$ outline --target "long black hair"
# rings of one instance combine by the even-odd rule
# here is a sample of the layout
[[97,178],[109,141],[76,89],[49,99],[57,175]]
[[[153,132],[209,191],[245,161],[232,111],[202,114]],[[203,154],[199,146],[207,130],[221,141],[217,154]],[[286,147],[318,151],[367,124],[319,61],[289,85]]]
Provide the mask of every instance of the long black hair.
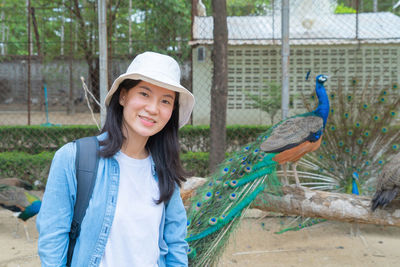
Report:
[[[175,189],[175,183],[181,186],[182,182],[186,181],[184,171],[179,156],[180,149],[178,132],[179,128],[179,94],[177,91],[176,94],[173,111],[170,119],[161,131],[154,135],[150,136],[146,144],[146,149],[150,152],[155,164],[157,174],[160,193],[160,199],[156,201],[157,204],[168,201],[171,197]],[[120,93],[122,89],[127,91],[139,84],[140,80],[135,80],[127,79],[121,82],[116,92],[113,95],[107,109],[107,114],[105,123],[100,133],[107,132],[107,138],[99,143],[102,147],[100,152],[100,156],[107,158],[116,154],[121,148],[125,138],[122,133],[123,109],[119,102]]]

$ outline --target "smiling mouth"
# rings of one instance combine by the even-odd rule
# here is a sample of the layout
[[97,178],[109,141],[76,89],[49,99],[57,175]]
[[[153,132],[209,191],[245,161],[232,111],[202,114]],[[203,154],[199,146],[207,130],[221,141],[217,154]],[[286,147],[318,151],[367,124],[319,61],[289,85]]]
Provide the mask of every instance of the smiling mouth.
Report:
[[155,123],[156,121],[150,118],[139,115],[139,118],[147,122],[151,123]]

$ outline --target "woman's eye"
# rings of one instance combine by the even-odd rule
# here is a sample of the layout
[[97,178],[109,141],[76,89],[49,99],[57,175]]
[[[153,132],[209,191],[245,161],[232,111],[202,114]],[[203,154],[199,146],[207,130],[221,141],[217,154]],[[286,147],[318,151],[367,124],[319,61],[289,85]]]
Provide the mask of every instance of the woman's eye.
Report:
[[145,92],[139,92],[140,95],[144,96],[148,96],[149,95]]
[[162,103],[166,104],[170,104],[171,102],[168,100],[162,100]]

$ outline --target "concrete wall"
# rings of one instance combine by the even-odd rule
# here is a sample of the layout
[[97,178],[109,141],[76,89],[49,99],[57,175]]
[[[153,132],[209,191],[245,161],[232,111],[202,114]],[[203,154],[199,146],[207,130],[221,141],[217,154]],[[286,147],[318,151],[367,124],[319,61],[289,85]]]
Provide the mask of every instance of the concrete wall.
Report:
[[[86,106],[84,99],[84,93],[80,77],[83,76],[87,85],[90,86],[88,78],[88,66],[85,60],[74,60],[72,65],[73,76],[73,80],[70,82],[70,69],[68,60],[55,60],[42,64],[36,59],[31,59],[31,99],[32,107],[39,106],[44,100],[44,92],[43,94],[44,80],[47,87],[49,106],[66,106],[69,97],[70,83],[72,81],[73,89],[73,98],[76,105],[81,105]],[[0,61],[0,106],[5,107],[13,105],[26,105],[27,99],[28,63],[26,59],[13,59],[15,60]],[[125,72],[132,59],[113,59],[111,72],[111,82],[121,74]],[[184,85],[190,88],[190,64],[186,63],[182,65],[182,76]]]
[[[326,85],[328,92],[335,92],[339,86],[347,90],[352,90],[354,80],[358,89],[366,86],[369,91],[391,86],[400,81],[400,44],[371,44],[362,46],[350,45],[292,45],[290,59],[290,93],[294,100],[289,115],[305,111],[304,102],[302,96],[309,98],[313,95],[316,75],[321,74],[326,74],[330,77]],[[271,82],[280,84],[281,78],[281,58],[280,46],[242,45],[228,47],[228,101],[227,124],[271,124],[271,119],[268,113],[253,108],[253,101],[248,97],[248,93],[258,95],[262,98],[268,97],[268,89]],[[193,92],[196,98],[196,104],[193,114],[193,125],[204,125],[209,124],[210,110],[210,91],[212,83],[212,72],[211,48],[207,46],[193,47]],[[200,49],[205,49],[205,60],[198,60]],[[305,77],[308,70],[312,70],[309,81],[305,81]],[[275,123],[280,120],[280,110],[274,119]]]

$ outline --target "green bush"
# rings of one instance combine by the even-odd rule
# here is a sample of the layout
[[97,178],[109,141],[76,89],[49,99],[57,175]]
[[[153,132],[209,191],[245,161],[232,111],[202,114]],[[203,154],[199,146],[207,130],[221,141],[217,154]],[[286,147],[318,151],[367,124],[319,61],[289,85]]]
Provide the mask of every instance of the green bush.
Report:
[[6,152],[0,153],[0,177],[3,178],[10,177],[14,177],[22,179],[32,184],[38,179],[44,186],[46,181],[51,163],[53,157],[55,152],[50,152],[44,151],[40,153],[35,155],[23,152]]
[[226,143],[227,147],[226,152],[230,153],[231,152],[235,151],[239,148],[251,142],[255,141],[258,136],[267,131],[270,127],[271,126],[258,126],[260,125],[255,126],[247,125],[249,126],[237,125],[231,125],[227,127],[227,138]]
[[[28,181],[31,185],[37,180],[41,182],[42,186],[46,184],[48,174],[55,151],[43,152],[34,155],[24,152],[6,152],[0,153],[0,178],[15,177]],[[189,175],[204,177],[208,175],[208,167],[209,153],[201,152],[193,153],[192,151],[187,153],[182,153],[181,156],[182,164]]]
[[[45,184],[52,158],[56,150],[66,143],[79,138],[98,134],[98,129],[94,126],[68,126],[52,127],[30,126],[0,126],[0,177],[16,177],[21,178],[31,183],[38,180]],[[182,127],[179,132],[182,152],[181,157],[183,165],[190,175],[203,177],[208,175],[209,147],[209,140],[210,130],[208,126],[189,126]],[[227,127],[227,153],[237,150],[240,147],[254,140],[260,133],[264,132],[269,128],[266,126],[245,126],[233,125]]]
[[66,143],[82,137],[95,135],[99,133],[97,127],[81,125],[79,126],[56,126],[52,127],[34,126],[0,126],[0,152],[15,151],[28,152],[32,154],[36,154],[45,151],[54,151]]
[[[45,151],[54,151],[66,143],[82,137],[97,135],[99,132],[96,126],[83,126],[58,126],[53,127],[31,126],[0,126],[0,152],[9,152],[14,151],[27,152],[32,154],[36,154]],[[182,152],[209,152],[209,141],[210,131],[209,126],[192,126],[188,125],[179,130]],[[269,126],[247,126],[233,125],[227,127],[227,152],[231,152],[244,145],[252,141],[261,133],[267,130]]]
[[[207,152],[210,150],[209,146],[210,138],[210,130],[209,126],[193,126],[189,125],[182,128],[179,132],[181,147],[182,152]],[[226,131],[227,138],[226,143],[227,147],[225,151],[230,152],[234,151],[243,146],[253,141],[262,133],[268,130],[270,126],[258,126],[228,125]]]
[[209,161],[209,153],[205,152],[189,152],[185,153],[182,153],[180,157],[184,168],[188,173],[191,176],[205,177],[209,175],[208,167]]

